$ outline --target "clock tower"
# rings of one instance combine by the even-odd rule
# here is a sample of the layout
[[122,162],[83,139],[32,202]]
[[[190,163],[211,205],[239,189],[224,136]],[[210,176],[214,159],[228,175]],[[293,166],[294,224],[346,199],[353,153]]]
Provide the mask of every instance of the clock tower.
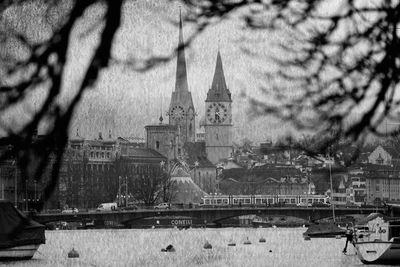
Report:
[[169,117],[169,124],[177,126],[178,138],[177,145],[178,143],[178,155],[186,142],[195,142],[195,115],[196,115],[191,93],[188,86],[186,66],[182,28],[182,20],[180,14],[179,29],[179,40],[177,52],[177,61],[176,78],[175,89],[172,93],[169,110],[167,114]]
[[232,130],[233,126],[232,121],[232,103],[231,94],[226,85],[220,52],[218,50],[216,65],[212,85],[207,94],[207,97],[205,101],[205,138],[207,157],[213,164],[217,163],[220,159],[230,158],[232,149]]

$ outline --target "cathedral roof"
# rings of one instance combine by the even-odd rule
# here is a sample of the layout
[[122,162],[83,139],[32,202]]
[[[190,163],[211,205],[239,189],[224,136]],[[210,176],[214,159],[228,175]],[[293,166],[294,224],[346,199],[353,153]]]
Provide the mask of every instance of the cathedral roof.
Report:
[[206,101],[216,101],[231,102],[231,94],[227,87],[225,79],[224,74],[221,56],[219,51],[218,51],[215,70],[211,88],[209,90],[207,94],[207,98]]
[[190,175],[186,170],[185,171],[183,167],[178,167],[177,169],[176,167],[171,175],[171,177],[176,177],[180,178],[185,177],[189,177],[190,179]]
[[179,30],[179,38],[177,52],[177,63],[176,78],[175,91],[178,92],[184,92],[189,91],[188,88],[186,65],[184,46],[182,27],[182,20],[181,15],[180,13]]
[[209,159],[208,160],[206,152],[205,143],[203,142],[186,142],[184,145],[184,149],[186,152],[188,157],[187,159],[187,163],[191,166],[193,166],[198,165],[195,167],[202,168],[215,168],[215,165],[211,163]]
[[183,37],[182,22],[181,14],[180,13],[179,28],[179,38],[177,52],[177,59],[176,78],[175,89],[172,93],[170,105],[170,110],[175,106],[182,106],[187,113],[190,108],[192,108],[194,113],[194,107],[191,93],[189,90],[187,76],[187,70],[186,66],[185,53],[184,49],[185,45]]
[[150,159],[166,159],[165,156],[164,156],[157,151],[153,149],[147,148],[143,148],[129,147],[126,152],[126,154],[123,154],[123,156],[131,158],[136,158],[145,159],[143,158]]
[[172,190],[173,188],[173,196],[171,200],[172,203],[181,204],[181,203],[185,204],[194,203],[200,203],[201,199],[204,195],[207,195],[199,186],[195,184],[191,178],[190,177],[172,177],[171,180],[173,183]]

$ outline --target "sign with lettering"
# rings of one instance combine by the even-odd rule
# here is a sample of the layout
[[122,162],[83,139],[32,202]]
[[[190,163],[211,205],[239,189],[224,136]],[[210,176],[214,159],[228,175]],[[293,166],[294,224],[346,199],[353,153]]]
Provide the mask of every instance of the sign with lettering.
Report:
[[183,226],[192,225],[192,220],[190,219],[172,219],[170,222],[171,225],[176,226]]

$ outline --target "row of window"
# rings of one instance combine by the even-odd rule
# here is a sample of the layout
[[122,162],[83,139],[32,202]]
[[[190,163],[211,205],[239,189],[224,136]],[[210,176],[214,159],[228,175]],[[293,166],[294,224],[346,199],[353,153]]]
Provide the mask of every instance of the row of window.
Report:
[[[91,171],[95,170],[96,171],[100,171],[113,170],[114,168],[115,167],[111,164],[89,164],[85,166],[87,171],[91,170]],[[80,164],[76,164],[71,166],[72,170],[72,171],[81,170],[82,170],[82,165]]]
[[[113,150],[113,147],[111,146],[89,146],[89,150],[98,150],[109,151]],[[80,145],[71,145],[72,150],[73,149],[80,150],[82,149],[82,146]]]
[[90,158],[111,158],[111,153],[109,152],[91,152],[90,154]]

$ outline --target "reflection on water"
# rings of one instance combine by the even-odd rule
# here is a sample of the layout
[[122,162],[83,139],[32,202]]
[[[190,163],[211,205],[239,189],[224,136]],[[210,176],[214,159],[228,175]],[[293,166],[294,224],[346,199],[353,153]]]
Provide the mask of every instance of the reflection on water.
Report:
[[[289,266],[364,266],[357,257],[353,248],[348,249],[349,255],[341,254],[346,239],[323,238],[306,241],[302,238],[303,228],[223,228],[221,229],[190,229],[186,230],[170,229],[156,229],[92,230],[46,231],[46,244],[41,246],[31,261],[14,262],[6,264],[12,266],[195,266]],[[79,252],[80,258],[68,258],[67,253],[73,248]],[[171,253],[161,252],[169,243],[175,247],[176,252]],[[212,249],[206,250],[202,248],[207,240],[212,245]],[[236,247],[228,246],[229,241],[235,241]],[[259,243],[260,238],[266,238],[266,243]],[[243,244],[247,239],[251,241],[250,245]]]

